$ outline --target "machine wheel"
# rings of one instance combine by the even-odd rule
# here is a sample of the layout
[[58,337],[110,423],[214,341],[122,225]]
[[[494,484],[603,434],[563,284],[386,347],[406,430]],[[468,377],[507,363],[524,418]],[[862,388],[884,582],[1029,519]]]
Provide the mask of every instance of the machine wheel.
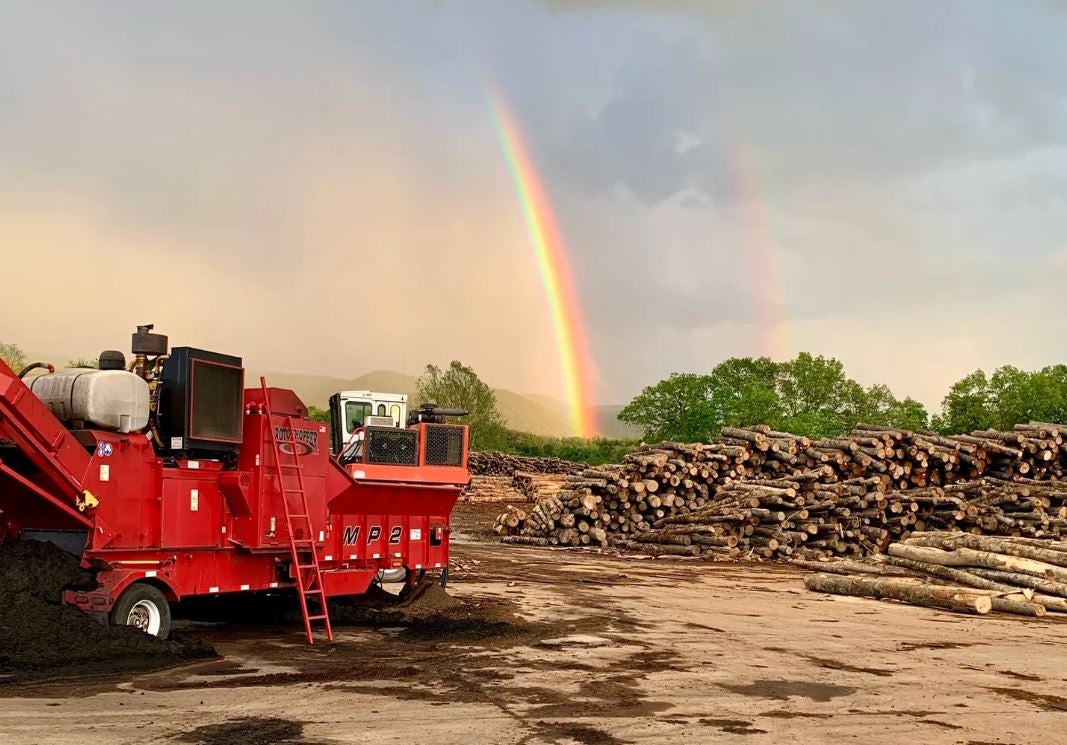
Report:
[[134,626],[151,635],[166,639],[169,633],[171,622],[171,616],[169,604],[162,592],[152,585],[141,583],[135,583],[126,589],[111,611],[111,624],[118,626]]

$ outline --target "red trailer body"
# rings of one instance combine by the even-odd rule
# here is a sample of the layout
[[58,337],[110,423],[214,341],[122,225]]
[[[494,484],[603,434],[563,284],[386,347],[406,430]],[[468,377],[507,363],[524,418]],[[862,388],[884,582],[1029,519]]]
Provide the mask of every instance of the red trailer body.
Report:
[[[306,419],[306,410],[293,391],[273,388],[245,389],[241,442],[234,457],[192,460],[160,457],[149,432],[123,434],[93,429],[70,430],[60,422],[5,363],[0,364],[0,541],[25,534],[83,546],[84,560],[100,568],[97,591],[68,593],[68,601],[89,612],[108,613],[130,584],[142,582],[158,588],[171,602],[192,596],[296,588],[287,515],[299,511],[294,464],[298,463],[325,596],[354,595],[365,592],[382,569],[444,570],[448,563],[450,514],[462,487],[467,484],[467,428],[458,425],[421,423],[395,433],[416,444],[417,455],[400,464],[379,464],[370,450],[361,460],[343,467],[330,455],[327,424]],[[426,449],[444,436],[462,448],[443,460]],[[282,469],[274,456],[281,452]]]

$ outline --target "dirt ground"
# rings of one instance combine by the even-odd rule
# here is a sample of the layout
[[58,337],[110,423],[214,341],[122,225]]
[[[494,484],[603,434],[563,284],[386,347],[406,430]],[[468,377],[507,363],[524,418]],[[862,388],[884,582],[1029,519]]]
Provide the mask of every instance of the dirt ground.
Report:
[[979,745],[1059,742],[1067,723],[1067,624],[1054,619],[977,618],[877,601],[816,595],[804,591],[800,573],[779,565],[738,565],[615,557],[585,551],[508,547],[491,542],[485,530],[495,509],[465,507],[458,512],[450,593],[463,602],[462,612],[411,625],[346,626],[336,629],[336,643],[306,646],[296,625],[191,625],[184,630],[213,642],[224,657],[145,674],[29,683],[0,682],[0,743],[244,743],[449,743],[583,744],[731,742],[760,743],[916,742]]

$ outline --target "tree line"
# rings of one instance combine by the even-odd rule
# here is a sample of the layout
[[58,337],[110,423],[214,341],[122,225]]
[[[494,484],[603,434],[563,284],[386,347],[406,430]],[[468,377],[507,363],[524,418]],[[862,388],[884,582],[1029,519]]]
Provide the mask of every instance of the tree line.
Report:
[[[941,411],[932,416],[921,403],[911,397],[898,398],[884,383],[865,387],[847,375],[839,360],[800,352],[794,359],[778,363],[768,358],[733,357],[715,366],[708,374],[676,373],[646,388],[623,409],[618,418],[641,428],[645,441],[705,441],[719,434],[722,428],[766,424],[777,430],[815,438],[832,437],[849,431],[860,422],[951,434],[983,429],[1006,429],[1024,420],[1067,422],[1067,365],[1059,364],[1032,371],[1004,365],[989,375],[979,369],[953,384],[941,403]],[[429,363],[417,382],[417,400],[470,411],[464,421],[471,429],[472,447],[479,450],[500,450],[516,454],[560,457],[594,463],[616,462],[637,443],[628,440],[543,437],[509,429],[498,408],[495,393],[470,366],[454,360],[445,368]],[[0,356],[16,371],[27,363],[18,345],[0,343]],[[311,406],[311,417],[328,421],[328,412]],[[96,365],[93,360],[71,360],[67,367]]]
[[814,438],[832,437],[849,431],[860,422],[951,434],[989,428],[1004,429],[1023,421],[1067,421],[1067,365],[1057,365],[1030,372],[1004,365],[988,377],[980,369],[955,383],[943,400],[940,412],[932,416],[921,403],[909,397],[899,399],[886,385],[876,384],[865,388],[847,375],[840,360],[800,352],[793,360],[778,363],[768,358],[731,358],[719,364],[708,374],[674,374],[645,389],[624,408],[618,418],[641,427],[646,440],[705,441],[727,427],[767,424],[774,429]]
[[[13,370],[17,373],[27,366],[30,361],[26,359],[26,354],[18,344],[10,343],[0,342],[0,358]],[[98,367],[98,359],[76,358],[67,361],[65,368],[94,368]]]

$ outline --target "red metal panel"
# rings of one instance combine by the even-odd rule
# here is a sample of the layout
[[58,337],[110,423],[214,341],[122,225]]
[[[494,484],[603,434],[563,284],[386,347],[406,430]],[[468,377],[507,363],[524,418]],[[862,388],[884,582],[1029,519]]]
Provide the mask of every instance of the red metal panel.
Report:
[[[234,549],[183,552],[179,554],[154,552],[107,552],[107,557],[113,564],[114,570],[100,573],[101,587],[93,592],[68,594],[67,601],[93,612],[109,612],[125,588],[134,582],[146,581],[162,587],[170,600],[179,600],[183,597],[241,592],[261,592],[295,588],[277,577],[273,557],[246,554]],[[358,569],[354,570],[331,570],[323,573],[324,588],[329,596],[363,594],[376,576],[376,570]]]
[[406,534],[407,544],[405,550],[406,565],[413,568],[425,568],[428,560],[428,526],[429,518],[425,515],[414,515],[409,518]]
[[365,570],[329,571],[322,571],[323,585],[328,596],[335,596],[358,595],[365,593],[376,576],[376,570],[363,569]]
[[93,454],[84,482],[84,488],[94,496],[99,504],[93,511],[98,526],[107,525],[108,531],[95,530],[93,540],[94,547],[127,548],[158,547],[160,539],[160,498],[162,491],[162,466],[145,434],[126,435],[92,430],[78,433],[92,449]]
[[[248,496],[252,506],[250,515],[233,519],[233,540],[252,550],[288,550],[288,538],[282,496],[282,487],[279,483],[265,415],[258,413],[248,413],[244,421],[245,443],[240,452],[238,466],[251,474]],[[322,423],[309,421],[296,422],[296,435],[289,433],[284,417],[275,416],[270,425],[278,431],[283,447],[300,447],[304,478],[312,525],[316,534],[326,529],[326,511],[325,506],[328,470],[336,467],[329,456],[328,432]],[[293,489],[296,485],[295,477],[287,474],[284,480],[286,489]]]
[[367,514],[366,523],[365,555],[368,565],[377,566],[388,559],[388,521],[385,515],[378,514]]
[[333,530],[333,536],[336,546],[335,551],[342,561],[364,563],[367,556],[367,515],[338,515]]
[[[47,527],[58,529],[75,529],[90,526],[92,521],[74,508],[82,489],[82,481],[90,458],[84,449],[47,408],[23,383],[5,362],[0,359],[0,438],[12,441],[18,446],[20,451],[38,470],[30,479],[38,488],[33,498],[42,504],[53,503],[53,508],[44,510],[45,519],[52,521]],[[0,509],[13,514],[20,512],[20,506],[5,502],[3,483],[0,483]]]
[[164,472],[161,515],[162,519],[160,546],[164,548],[218,547],[223,538],[222,499],[218,484],[218,475],[196,471],[169,469]]

